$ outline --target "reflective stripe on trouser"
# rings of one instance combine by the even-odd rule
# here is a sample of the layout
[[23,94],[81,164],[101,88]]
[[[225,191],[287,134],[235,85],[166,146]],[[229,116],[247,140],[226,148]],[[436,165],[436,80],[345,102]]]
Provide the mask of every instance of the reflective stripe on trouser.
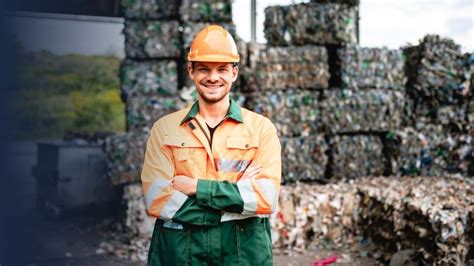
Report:
[[199,226],[186,226],[182,229],[163,227],[163,220],[157,220],[150,245],[148,257],[148,266],[167,265],[254,265],[273,265],[270,224],[268,218],[259,218],[255,217],[242,220],[224,222],[215,227]]

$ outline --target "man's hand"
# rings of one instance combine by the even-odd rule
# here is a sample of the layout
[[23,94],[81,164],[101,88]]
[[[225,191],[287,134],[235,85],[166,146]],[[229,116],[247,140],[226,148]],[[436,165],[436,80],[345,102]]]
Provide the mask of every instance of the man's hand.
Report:
[[173,188],[189,196],[192,196],[196,194],[197,186],[197,179],[182,175],[178,175],[173,178],[172,183]]
[[251,164],[244,172],[244,173],[240,179],[238,180],[241,180],[253,178],[257,176],[263,168],[261,167],[263,166]]

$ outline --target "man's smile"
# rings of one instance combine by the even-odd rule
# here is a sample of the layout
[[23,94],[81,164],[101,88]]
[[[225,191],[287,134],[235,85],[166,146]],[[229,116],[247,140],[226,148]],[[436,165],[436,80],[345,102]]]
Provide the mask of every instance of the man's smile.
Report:
[[211,89],[217,89],[222,87],[225,85],[215,84],[201,84],[205,87]]

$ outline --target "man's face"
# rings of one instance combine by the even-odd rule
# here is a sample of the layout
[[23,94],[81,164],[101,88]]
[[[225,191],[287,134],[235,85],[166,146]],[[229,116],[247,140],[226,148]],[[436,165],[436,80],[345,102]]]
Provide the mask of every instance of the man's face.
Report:
[[190,63],[188,63],[188,72],[190,77],[194,82],[197,90],[201,98],[208,104],[214,104],[224,99],[230,91],[232,83],[237,79],[238,73],[238,67],[234,66],[230,63],[204,62],[195,62],[194,66]]

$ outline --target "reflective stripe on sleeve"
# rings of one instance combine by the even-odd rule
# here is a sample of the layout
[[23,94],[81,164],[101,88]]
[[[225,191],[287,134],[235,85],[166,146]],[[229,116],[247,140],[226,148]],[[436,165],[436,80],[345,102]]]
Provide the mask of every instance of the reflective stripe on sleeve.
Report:
[[183,193],[178,191],[174,191],[171,196],[170,198],[164,206],[160,213],[160,217],[163,219],[172,219],[173,217],[176,213],[181,207],[187,199],[188,197]]
[[153,201],[155,200],[158,195],[162,193],[163,189],[171,184],[171,180],[167,180],[159,178],[155,179],[157,180],[154,180],[148,189],[145,196],[146,204],[147,209],[150,209],[151,206]]
[[253,189],[253,187],[250,179],[247,179],[237,182],[237,185],[241,196],[244,203],[243,210],[242,214],[251,213],[255,213],[257,209],[257,198]]
[[272,181],[268,179],[257,179],[256,182],[263,192],[265,197],[268,199],[272,207],[271,208],[272,213],[276,211],[276,206],[277,196],[276,189]]

